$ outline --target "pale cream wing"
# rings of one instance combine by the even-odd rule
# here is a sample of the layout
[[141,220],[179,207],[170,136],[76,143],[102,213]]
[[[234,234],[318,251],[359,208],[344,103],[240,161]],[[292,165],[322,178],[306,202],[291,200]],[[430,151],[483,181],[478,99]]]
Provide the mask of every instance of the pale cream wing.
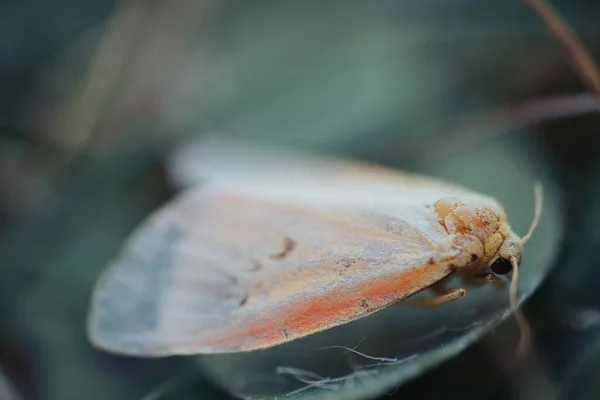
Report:
[[[271,198],[275,195],[312,202],[326,200],[342,207],[351,206],[347,202],[358,200],[367,208],[378,204],[372,200],[379,198],[391,205],[394,209],[403,209],[403,204],[407,202],[422,204],[433,202],[444,196],[455,196],[465,200],[479,201],[504,213],[500,204],[493,198],[457,185],[422,175],[338,157],[311,154],[284,147],[270,146],[223,136],[209,135],[181,145],[168,160],[168,168],[174,180],[184,187],[206,184],[232,187],[239,192],[251,193],[256,196]],[[341,198],[336,194],[342,189],[351,191],[352,198]]]
[[303,187],[248,184],[237,190],[228,185],[191,189],[152,215],[130,239],[117,259],[99,280],[94,292],[89,319],[89,334],[94,344],[109,351],[142,356],[227,352],[258,349],[281,343],[359,318],[416,292],[451,273],[461,256],[460,251],[451,247],[446,234],[422,199],[408,201],[394,196],[408,190],[379,187],[380,192],[360,195],[361,189],[351,185],[308,185]]

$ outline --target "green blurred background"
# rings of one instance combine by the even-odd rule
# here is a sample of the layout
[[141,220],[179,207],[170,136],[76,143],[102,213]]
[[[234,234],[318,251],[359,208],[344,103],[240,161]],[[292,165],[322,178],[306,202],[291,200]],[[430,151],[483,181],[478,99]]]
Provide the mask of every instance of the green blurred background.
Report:
[[[438,160],[454,141],[453,118],[550,95],[580,93],[585,90],[562,51],[535,15],[521,1],[483,2],[472,0],[338,1],[98,1],[3,1],[0,10],[0,125],[0,239],[0,368],[23,399],[141,399],[164,381],[196,369],[185,359],[145,360],[109,355],[92,349],[85,336],[85,321],[91,286],[132,229],[176,191],[163,162],[180,139],[214,132],[319,152],[342,154],[408,168]],[[552,120],[503,133],[507,141],[531,140],[552,165],[547,169],[557,187],[566,222],[550,274],[524,307],[536,331],[539,358],[515,378],[502,368],[503,328],[485,336],[462,353],[398,388],[390,398],[508,397],[600,399],[600,279],[596,253],[600,239],[600,120],[595,113]],[[600,58],[600,3],[586,0],[557,0],[553,3],[570,22],[594,55]],[[173,385],[163,399],[228,399],[228,395],[198,373]],[[462,139],[486,142],[487,126],[484,122]],[[468,158],[472,169],[493,172],[498,166],[484,166],[486,158]],[[105,46],[103,56],[91,75],[88,69],[98,47]],[[505,197],[522,196],[521,186],[507,184]],[[543,369],[548,379],[539,378]]]

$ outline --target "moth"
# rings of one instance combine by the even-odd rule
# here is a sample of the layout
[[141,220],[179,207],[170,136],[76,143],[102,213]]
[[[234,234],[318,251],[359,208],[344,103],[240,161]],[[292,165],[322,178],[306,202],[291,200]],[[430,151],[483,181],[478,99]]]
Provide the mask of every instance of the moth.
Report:
[[[270,149],[220,147],[207,139],[195,161],[204,181],[186,189],[150,216],[133,234],[116,259],[97,281],[89,312],[88,333],[94,345],[105,350],[128,355],[152,357],[240,352],[264,349],[310,335],[367,316],[403,300],[434,307],[469,295],[466,287],[448,287],[448,278],[459,275],[466,284],[499,284],[499,276],[517,274],[523,251],[540,219],[542,205],[541,186],[536,185],[536,213],[528,233],[521,237],[512,230],[503,207],[493,198],[460,186],[417,174],[340,158],[302,155]],[[424,290],[432,294],[428,297],[410,297]],[[514,279],[511,294],[516,308]]]

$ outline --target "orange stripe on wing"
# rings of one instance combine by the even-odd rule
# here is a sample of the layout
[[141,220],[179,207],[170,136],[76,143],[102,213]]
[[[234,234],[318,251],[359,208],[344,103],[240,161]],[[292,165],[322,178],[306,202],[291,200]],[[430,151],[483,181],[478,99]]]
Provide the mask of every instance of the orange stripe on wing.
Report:
[[285,322],[290,336],[301,336],[341,324],[371,313],[411,295],[442,279],[453,271],[449,266],[437,264],[426,264],[419,267],[384,276],[361,281],[354,285],[337,288],[329,292],[314,296],[300,303],[295,303],[285,309]]
[[360,281],[355,284],[339,287],[323,293],[317,293],[302,300],[298,299],[293,303],[269,310],[260,315],[248,317],[236,322],[222,331],[224,334],[206,341],[207,345],[214,346],[214,352],[232,350],[252,350],[270,347],[337,326],[370,314],[407,297],[425,288],[451,274],[455,268],[450,264],[435,263],[423,265],[415,268],[376,278]]

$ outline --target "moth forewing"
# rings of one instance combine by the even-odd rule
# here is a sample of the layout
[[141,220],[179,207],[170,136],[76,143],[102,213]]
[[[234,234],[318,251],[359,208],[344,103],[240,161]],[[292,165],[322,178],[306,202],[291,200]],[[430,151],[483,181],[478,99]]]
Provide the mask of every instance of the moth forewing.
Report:
[[474,255],[483,260],[485,254],[462,234],[452,236],[435,210],[435,202],[444,199],[462,199],[469,204],[485,205],[494,210],[500,207],[493,199],[462,188],[415,175],[397,172],[380,180],[350,179],[344,169],[340,169],[339,185],[333,184],[334,177],[296,185],[279,180],[256,181],[240,185],[217,182],[189,189],[155,213],[136,231],[117,260],[98,283],[92,304],[89,325],[90,335],[96,345],[111,351],[147,356],[242,351],[270,347],[366,316],[428,287],[472,262]]

